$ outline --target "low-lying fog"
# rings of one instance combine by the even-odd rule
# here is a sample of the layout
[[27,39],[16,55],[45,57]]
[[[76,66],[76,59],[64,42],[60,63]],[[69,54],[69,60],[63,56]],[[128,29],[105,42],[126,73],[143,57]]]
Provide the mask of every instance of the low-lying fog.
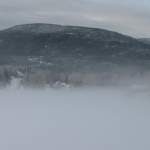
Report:
[[150,149],[150,97],[149,93],[133,93],[128,91],[109,89],[96,89],[90,90],[71,90],[70,91],[64,90],[59,91],[55,90],[32,90],[0,90],[0,150],[146,150]]

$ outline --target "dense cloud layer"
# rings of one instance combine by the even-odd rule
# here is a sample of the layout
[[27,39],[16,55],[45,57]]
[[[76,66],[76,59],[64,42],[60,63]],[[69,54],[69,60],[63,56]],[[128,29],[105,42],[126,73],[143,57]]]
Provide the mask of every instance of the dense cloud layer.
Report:
[[150,30],[149,23],[150,25],[149,1],[134,1],[136,0],[128,1],[106,0],[93,0],[95,1],[87,0],[76,0],[78,1],[70,0],[50,0],[52,1],[46,0],[32,0],[28,1],[18,0],[2,0],[0,7],[0,23],[1,21],[0,29],[2,29],[13,26],[13,25],[31,23],[47,23],[67,25],[75,25],[82,26],[95,27],[102,28],[119,32],[128,35],[135,37],[150,37],[149,33],[146,31]]
[[149,99],[150,95],[147,93],[137,93],[126,91],[110,89],[95,89],[91,90],[69,91],[54,91],[50,90],[36,91],[30,91],[26,90],[20,91],[10,90],[0,91],[0,127],[1,131],[0,138],[0,149],[3,150],[50,150],[48,149],[57,150],[98,150],[102,149],[117,150],[133,150],[150,149],[150,145],[149,141],[150,135],[150,122],[149,118],[150,112],[150,103]]

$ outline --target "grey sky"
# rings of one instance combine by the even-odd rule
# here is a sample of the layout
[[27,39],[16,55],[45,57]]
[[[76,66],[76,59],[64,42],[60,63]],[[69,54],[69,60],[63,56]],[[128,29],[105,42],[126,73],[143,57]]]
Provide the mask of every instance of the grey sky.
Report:
[[74,25],[92,27],[101,28],[113,31],[116,31],[126,35],[130,35],[130,36],[139,38],[146,37],[150,37],[150,0],[125,0],[127,1],[121,0],[25,0],[1,0],[0,5],[0,28],[1,30],[15,25],[33,23],[48,23],[53,24],[70,25]]

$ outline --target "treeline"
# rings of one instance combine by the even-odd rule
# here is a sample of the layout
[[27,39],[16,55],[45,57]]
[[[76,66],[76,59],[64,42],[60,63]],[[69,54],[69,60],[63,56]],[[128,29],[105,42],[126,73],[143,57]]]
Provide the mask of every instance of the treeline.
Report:
[[21,79],[21,85],[25,88],[31,87],[32,88],[44,88],[46,84],[52,87],[53,87],[53,84],[58,81],[68,84],[72,84],[76,87],[89,86],[127,86],[133,84],[146,84],[150,85],[150,71],[140,72],[141,71],[133,72],[127,72],[127,71],[123,73],[117,72],[119,73],[105,72],[87,72],[89,73],[83,72],[63,72],[47,70],[36,67],[25,67],[1,66],[0,69],[0,88],[5,87],[10,85],[12,78],[12,77]]
[[54,86],[52,85],[58,81],[68,84],[72,84],[76,86],[82,86],[82,78],[83,74],[81,73],[76,73],[78,74],[74,76],[74,73],[68,72],[62,72],[47,70],[36,67],[20,67],[4,66],[6,67],[1,66],[0,69],[0,88],[5,87],[10,85],[12,78],[12,77],[21,79],[21,85],[25,88],[31,87],[32,88],[43,88],[46,86],[44,85],[49,85],[52,87]]
[[10,66],[8,70],[8,67],[6,70],[6,67],[0,67],[0,87],[5,87],[6,85],[10,83],[11,76],[13,76],[12,69]]

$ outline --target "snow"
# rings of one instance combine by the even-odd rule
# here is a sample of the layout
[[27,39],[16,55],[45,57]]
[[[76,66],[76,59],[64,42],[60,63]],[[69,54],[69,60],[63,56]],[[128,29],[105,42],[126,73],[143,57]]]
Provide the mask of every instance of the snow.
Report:
[[53,84],[53,88],[56,89],[68,89],[72,88],[72,85],[60,82],[61,81],[57,81],[57,82]]
[[[3,31],[4,32],[13,32],[20,31],[24,33],[50,33],[62,31],[66,31],[68,28],[68,26],[57,25],[49,24],[27,24],[25,25],[19,25],[15,26]],[[69,27],[73,29],[71,30],[74,30],[79,27]]]
[[64,33],[66,34],[70,34],[70,35],[75,33]]
[[28,61],[33,61],[33,62],[38,60],[32,59],[28,59]]
[[0,131],[1,129],[0,138],[0,149],[3,150],[146,150],[150,149],[150,144],[149,140],[150,136],[150,122],[149,118],[150,114],[150,95],[139,94],[131,97],[125,95],[125,91],[106,89],[95,89],[91,90],[68,90],[70,91],[62,90],[59,91],[55,90],[32,90],[0,90]]
[[23,77],[24,76],[22,72],[20,71],[16,71],[17,74],[21,77]]
[[45,64],[46,66],[50,66],[54,64],[53,63],[49,63],[41,61],[40,62],[39,61],[40,65]]
[[13,90],[21,88],[21,81],[22,79],[21,78],[17,78],[11,77],[11,79],[10,84],[5,88],[8,89]]

